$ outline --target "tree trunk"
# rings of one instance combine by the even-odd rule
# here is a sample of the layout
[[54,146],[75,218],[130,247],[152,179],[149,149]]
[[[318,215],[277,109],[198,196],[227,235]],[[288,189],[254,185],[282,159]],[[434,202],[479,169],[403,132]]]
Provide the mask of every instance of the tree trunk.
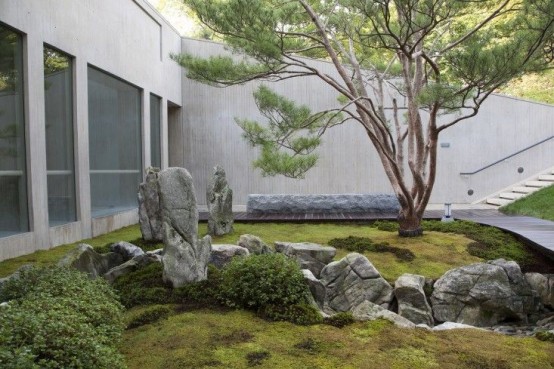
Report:
[[399,228],[398,232],[399,236],[404,237],[413,237],[422,236],[423,232],[421,225],[422,216],[417,214],[415,211],[411,211],[408,209],[401,209],[398,218]]

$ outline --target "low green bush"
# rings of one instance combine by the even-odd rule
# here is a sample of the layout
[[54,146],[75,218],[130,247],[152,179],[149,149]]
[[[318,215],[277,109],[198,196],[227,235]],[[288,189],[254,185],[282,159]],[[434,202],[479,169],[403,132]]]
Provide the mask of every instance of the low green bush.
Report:
[[55,267],[42,269],[34,268],[21,272],[19,277],[8,281],[1,291],[2,296],[12,296],[7,306],[0,308],[0,367],[8,369],[23,368],[100,368],[125,368],[124,361],[117,348],[124,326],[122,314],[123,309],[112,289],[102,280],[90,280],[86,274],[71,269]]
[[299,325],[310,325],[322,323],[323,319],[318,310],[314,306],[304,303],[300,304],[297,304],[285,306],[275,305],[265,305],[258,311],[258,315],[266,319],[276,321],[287,321]]
[[415,254],[408,249],[391,246],[387,242],[375,243],[369,238],[365,237],[349,236],[345,238],[334,238],[328,242],[329,245],[338,248],[345,249],[349,251],[361,253],[368,252],[388,252],[394,254],[400,261],[411,261],[415,259]]
[[554,333],[553,333],[550,331],[540,331],[535,334],[535,336],[536,338],[542,341],[554,343]]
[[373,222],[371,226],[378,229],[379,230],[383,231],[394,232],[398,231],[399,227],[397,222],[389,221],[385,221],[380,220]]
[[148,324],[150,324],[160,320],[166,318],[171,314],[172,310],[170,307],[162,305],[156,305],[148,308],[133,318],[127,325],[127,329],[131,329]]
[[219,297],[224,304],[230,307],[240,307],[258,310],[268,305],[285,306],[306,303],[309,291],[299,267],[295,261],[281,254],[264,254],[262,255],[253,255],[247,258],[236,258],[222,271]]
[[154,263],[128,274],[118,277],[114,282],[112,286],[120,296],[122,304],[127,308],[144,305],[157,304],[166,304],[172,302],[172,296],[173,290],[171,286],[163,281],[163,267],[161,263]]
[[342,328],[349,325],[354,324],[355,320],[351,312],[340,312],[338,313],[333,315],[329,317],[325,318],[324,323],[338,328]]

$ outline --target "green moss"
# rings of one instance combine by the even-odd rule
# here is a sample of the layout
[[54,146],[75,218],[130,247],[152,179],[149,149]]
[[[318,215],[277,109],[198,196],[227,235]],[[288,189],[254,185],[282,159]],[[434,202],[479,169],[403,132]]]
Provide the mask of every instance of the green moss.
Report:
[[532,194],[500,208],[503,213],[513,215],[520,215],[529,216],[554,221],[554,186],[549,186],[538,191]]
[[399,261],[412,261],[415,259],[415,255],[408,249],[391,246],[386,242],[374,243],[369,237],[363,237],[349,236],[345,238],[335,238],[329,241],[328,244],[336,248],[346,249],[346,250],[359,253],[370,252],[380,253],[385,252],[392,253]]
[[355,320],[351,312],[340,312],[338,313],[333,315],[329,317],[325,318],[324,323],[338,328],[342,328],[349,325],[354,324]]
[[153,305],[148,307],[139,313],[130,320],[127,325],[127,329],[131,329],[139,327],[144,325],[153,323],[168,317],[173,311],[170,307],[163,305]]
[[[542,342],[534,338],[514,338],[480,330],[460,330],[444,332],[432,332],[397,328],[388,321],[358,322],[340,329],[326,325],[300,326],[284,322],[270,322],[257,318],[254,313],[242,311],[216,312],[205,310],[200,310],[171,316],[153,325],[147,325],[124,333],[123,351],[126,356],[129,369],[147,369],[208,368],[214,366],[231,369],[248,368],[247,354],[254,352],[267,352],[271,355],[258,367],[267,369],[300,368],[343,369],[422,368],[438,368],[461,369],[472,368],[468,358],[473,357],[486,364],[485,369],[500,369],[502,361],[509,363],[512,369],[542,369],[554,367],[553,347],[551,343]],[[228,339],[238,332],[246,332],[247,339]]]

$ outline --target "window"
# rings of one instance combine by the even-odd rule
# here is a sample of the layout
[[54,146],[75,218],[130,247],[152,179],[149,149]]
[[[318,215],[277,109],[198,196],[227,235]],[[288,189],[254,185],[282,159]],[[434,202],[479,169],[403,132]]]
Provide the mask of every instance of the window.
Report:
[[25,128],[23,85],[23,62],[22,39],[21,35],[0,24],[0,194],[0,237],[29,231],[27,196]]
[[113,214],[137,207],[137,188],[142,179],[141,115],[140,92],[138,88],[106,74],[94,68],[88,67],[89,142],[91,194],[92,217],[98,217]]
[[160,130],[161,126],[161,98],[152,94],[150,96],[150,131],[151,153],[151,166],[161,168],[161,134]]
[[74,166],[73,129],[72,62],[70,57],[51,48],[44,47],[44,73],[45,103],[47,178],[49,223],[53,226],[68,223],[76,220],[76,204]]

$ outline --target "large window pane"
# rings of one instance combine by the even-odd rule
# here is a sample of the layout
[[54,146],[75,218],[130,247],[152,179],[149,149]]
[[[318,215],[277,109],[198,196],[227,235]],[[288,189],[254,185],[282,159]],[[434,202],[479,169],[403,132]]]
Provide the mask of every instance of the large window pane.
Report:
[[150,97],[150,125],[151,158],[151,166],[161,168],[161,136],[160,132],[161,120],[161,98],[151,94]]
[[0,24],[0,195],[0,238],[10,235],[28,231],[29,227],[27,202],[25,152],[25,133],[22,58],[22,37],[17,33],[5,27]]
[[140,91],[135,87],[110,76],[93,68],[88,67],[89,131],[90,167],[92,217],[98,217],[116,213],[137,207],[137,189],[142,177],[141,118]]
[[70,57],[58,51],[44,47],[45,95],[47,168],[48,206],[50,226],[60,225],[76,220],[76,204],[74,166],[72,90],[72,70]]

